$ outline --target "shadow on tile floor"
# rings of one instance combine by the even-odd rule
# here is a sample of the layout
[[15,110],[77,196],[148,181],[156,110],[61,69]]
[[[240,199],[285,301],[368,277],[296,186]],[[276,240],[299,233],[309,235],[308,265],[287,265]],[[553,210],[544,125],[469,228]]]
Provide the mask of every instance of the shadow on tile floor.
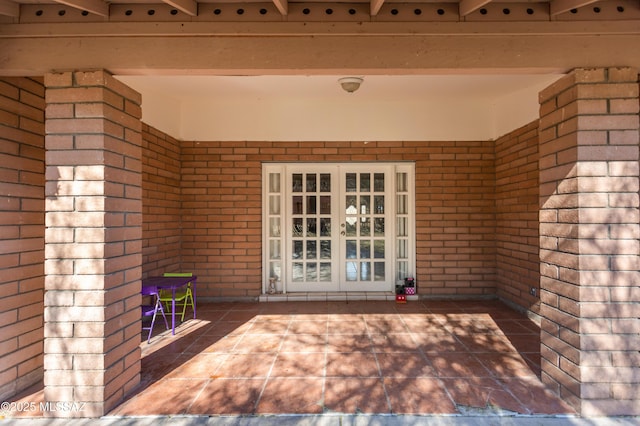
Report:
[[[107,415],[118,418],[163,415],[246,416],[293,415],[336,415],[543,416],[573,416],[576,412],[540,382],[540,342],[538,325],[498,301],[441,302],[417,301],[402,305],[391,302],[351,302],[261,303],[203,303],[198,306],[198,318],[187,320],[178,327],[174,337],[168,331],[154,335],[150,345],[142,341],[141,384],[128,398]],[[34,388],[17,399],[42,398]]]

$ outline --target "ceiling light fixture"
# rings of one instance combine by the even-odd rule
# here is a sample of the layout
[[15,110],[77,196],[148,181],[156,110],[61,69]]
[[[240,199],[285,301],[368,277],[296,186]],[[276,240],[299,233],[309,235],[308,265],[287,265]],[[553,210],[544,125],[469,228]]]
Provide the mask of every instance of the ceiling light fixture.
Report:
[[352,93],[358,90],[363,81],[363,78],[357,77],[343,77],[338,80],[343,90],[349,93]]

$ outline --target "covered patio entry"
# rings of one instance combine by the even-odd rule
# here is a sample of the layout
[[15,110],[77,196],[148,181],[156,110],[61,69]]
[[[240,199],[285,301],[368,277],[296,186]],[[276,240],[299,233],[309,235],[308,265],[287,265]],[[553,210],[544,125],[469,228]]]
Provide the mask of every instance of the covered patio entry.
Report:
[[[107,418],[150,416],[218,416],[287,415],[323,415],[333,416],[366,415],[472,416],[510,417],[519,415],[538,416],[540,420],[576,416],[575,410],[541,382],[540,329],[534,322],[497,301],[419,301],[404,305],[381,301],[266,303],[208,303],[198,306],[198,320],[190,319],[181,325],[176,336],[159,331],[148,345],[144,336],[142,346],[141,385],[124,402],[107,413]],[[17,402],[44,400],[40,386],[17,397]],[[21,417],[40,416],[40,412],[21,413]]]
[[[140,304],[141,279],[166,272],[188,271],[198,276],[198,296],[202,302],[253,302],[262,296],[276,259],[265,258],[263,164],[406,163],[415,165],[415,230],[406,241],[415,245],[415,262],[407,260],[407,274],[415,274],[420,307],[429,315],[429,299],[496,299],[540,320],[540,381],[582,415],[638,415],[639,243],[639,131],[640,5],[634,0],[524,2],[397,3],[380,1],[326,4],[278,1],[266,4],[183,0],[157,2],[0,0],[0,231],[1,298],[0,395],[4,401],[42,380],[46,403],[83,403],[84,412],[50,411],[49,416],[103,416],[141,389]],[[257,103],[257,108],[237,103],[239,88],[229,85],[192,103],[165,97],[169,83],[148,90],[133,81],[139,77],[218,77],[228,82],[235,77],[331,77],[333,88],[341,75],[366,77],[360,90],[328,103],[312,97]],[[436,75],[478,82],[488,74],[501,77],[501,87],[521,75],[555,77],[541,86],[520,87],[483,105],[471,99],[483,85],[467,85],[467,97],[436,96],[438,85],[425,86],[425,77]],[[375,260],[376,237],[369,239],[374,259],[367,261],[367,236],[344,240],[344,251],[356,240],[357,259],[341,258],[340,266],[353,264],[359,281],[387,274],[387,263]],[[393,76],[423,77],[409,87],[415,103],[399,90],[389,91],[395,99],[376,97],[354,105],[379,76],[391,82]],[[296,238],[287,238],[291,283],[299,270],[310,283],[323,266],[309,257],[312,236],[301,237],[305,259],[294,261]],[[379,380],[384,375],[367,316],[363,317]],[[400,244],[394,241],[393,281],[399,278]],[[387,219],[382,212],[363,217],[360,209],[356,221]],[[182,86],[178,93],[191,96],[204,85]],[[415,348],[413,360],[429,360],[428,354]],[[256,100],[265,99],[259,84],[251,93]],[[386,390],[389,411],[395,387]],[[325,369],[331,356],[325,346]],[[296,219],[315,219],[304,212]]]

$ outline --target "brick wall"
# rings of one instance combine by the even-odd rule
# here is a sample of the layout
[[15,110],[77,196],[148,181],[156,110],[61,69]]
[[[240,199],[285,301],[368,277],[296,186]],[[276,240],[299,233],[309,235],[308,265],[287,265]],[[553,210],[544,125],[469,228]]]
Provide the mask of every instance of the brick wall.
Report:
[[[497,292],[498,296],[536,313],[539,309],[539,282],[540,278],[539,255],[539,230],[538,135],[538,120],[499,138],[496,142],[496,258],[497,270]],[[536,295],[529,294],[531,287],[535,289]]]
[[634,68],[576,70],[540,93],[540,191],[541,299],[542,329],[541,335],[542,379],[584,415],[640,415],[640,362],[639,341],[640,271],[639,252],[640,230],[639,199],[640,179],[639,160],[640,134],[638,73]]
[[0,293],[2,298],[0,305],[0,401],[42,379],[43,369],[44,218],[44,88],[41,81],[25,78],[1,78],[0,83]]
[[495,154],[493,141],[480,142],[447,142],[405,143],[403,150],[406,155],[416,157],[416,240],[417,280],[421,294],[431,296],[448,296],[495,295],[495,212],[494,208],[495,174]]
[[50,73],[45,76],[46,96],[46,173],[45,294],[44,395],[45,401],[85,403],[83,411],[57,411],[48,413],[53,416],[70,416],[93,417],[104,415],[140,382],[140,281],[142,273],[142,183],[140,95],[103,71]]
[[389,142],[364,144],[360,142],[331,143],[315,142],[182,142],[182,269],[195,272],[199,277],[198,294],[203,297],[235,297],[258,296],[261,290],[261,163],[265,161],[328,162],[353,161],[416,161],[416,201],[417,279],[420,293],[426,295],[495,295],[495,233],[494,194],[495,178],[493,142],[453,142]]
[[178,141],[152,127],[142,124],[143,172],[142,180],[143,200],[143,238],[142,242],[143,256],[143,276],[161,275],[163,272],[180,270],[181,222],[180,175],[180,147]]

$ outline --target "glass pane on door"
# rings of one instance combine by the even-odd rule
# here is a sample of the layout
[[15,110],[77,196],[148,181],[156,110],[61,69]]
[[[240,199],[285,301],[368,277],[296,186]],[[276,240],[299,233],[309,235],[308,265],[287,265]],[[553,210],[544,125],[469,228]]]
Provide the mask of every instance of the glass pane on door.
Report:
[[343,174],[342,212],[344,220],[341,226],[341,258],[343,259],[342,272],[346,284],[340,290],[353,291],[391,291],[391,285],[388,281],[386,247],[388,239],[385,230],[387,208],[386,203],[387,174],[367,171],[357,172],[350,171]]
[[333,186],[331,180],[333,176],[329,173],[306,172],[292,174],[289,188],[290,206],[289,216],[291,244],[291,278],[293,291],[329,291],[334,280],[332,264],[334,257],[332,250],[332,242],[333,200],[332,195],[328,193]]

